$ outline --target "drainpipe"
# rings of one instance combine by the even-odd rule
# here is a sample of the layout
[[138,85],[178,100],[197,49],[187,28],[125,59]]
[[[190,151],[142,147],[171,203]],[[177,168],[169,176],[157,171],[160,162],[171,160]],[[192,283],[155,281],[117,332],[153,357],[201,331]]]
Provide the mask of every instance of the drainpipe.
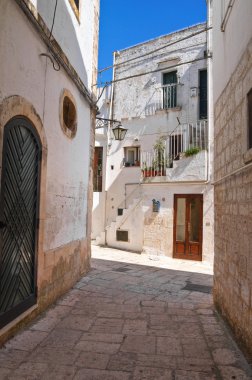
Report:
[[221,31],[224,32],[225,32],[225,29],[229,18],[234,4],[235,0],[230,0],[228,5],[225,11],[221,25]]
[[[114,90],[115,68],[116,52],[117,51],[113,52],[113,69],[112,80],[111,91],[110,102],[109,115],[109,119],[113,119],[114,103]],[[108,131],[108,145],[111,141],[110,134],[111,129],[111,125],[109,122]]]
[[[113,119],[113,109],[114,103],[113,105],[114,99],[114,88],[115,68],[115,64],[116,52],[113,52],[113,68],[112,81],[110,98],[109,117],[107,118],[112,119]],[[107,143],[106,162],[106,168],[109,154],[109,149],[111,141],[110,135],[111,127],[110,123],[108,124],[107,135]],[[108,192],[105,190],[105,236],[105,245],[107,245],[107,232],[106,228],[107,222],[106,220],[107,216],[107,198]],[[107,175],[106,177],[106,183],[107,181]]]
[[207,31],[207,57],[208,80],[208,149],[207,172],[207,181],[210,181],[213,174],[212,171],[213,166],[214,142],[214,133],[213,126],[214,128],[213,107],[213,71],[212,64],[213,66],[212,57],[212,0],[208,0],[207,15],[207,28],[209,28]]

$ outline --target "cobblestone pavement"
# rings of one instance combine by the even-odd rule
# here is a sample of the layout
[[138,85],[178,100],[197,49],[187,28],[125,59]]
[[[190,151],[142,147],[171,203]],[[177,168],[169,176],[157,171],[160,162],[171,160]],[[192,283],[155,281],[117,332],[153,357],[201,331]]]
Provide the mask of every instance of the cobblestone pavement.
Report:
[[252,372],[244,357],[232,339],[228,331],[213,308],[211,292],[212,278],[212,271],[209,266],[199,263],[140,255],[106,248],[93,247],[92,270],[76,284],[77,285],[46,312],[7,343],[0,351],[0,379],[29,379],[61,380],[65,379],[86,380],[134,380],[138,379],[153,380],[173,380],[252,379]]

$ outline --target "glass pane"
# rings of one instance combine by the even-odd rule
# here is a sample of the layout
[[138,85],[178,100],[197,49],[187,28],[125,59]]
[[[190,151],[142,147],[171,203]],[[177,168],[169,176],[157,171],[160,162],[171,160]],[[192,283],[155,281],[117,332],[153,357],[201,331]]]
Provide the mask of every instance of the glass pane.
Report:
[[200,219],[201,215],[200,214],[200,202],[201,204],[200,198],[193,198],[195,199],[190,199],[190,221],[189,219],[190,225],[190,230],[189,239],[190,241],[199,242],[199,235]]
[[135,160],[135,154],[133,153],[136,153],[132,150],[128,150],[128,162],[133,165]]
[[185,241],[185,228],[186,210],[186,199],[184,198],[177,198],[177,211],[176,230],[176,240],[179,241]]

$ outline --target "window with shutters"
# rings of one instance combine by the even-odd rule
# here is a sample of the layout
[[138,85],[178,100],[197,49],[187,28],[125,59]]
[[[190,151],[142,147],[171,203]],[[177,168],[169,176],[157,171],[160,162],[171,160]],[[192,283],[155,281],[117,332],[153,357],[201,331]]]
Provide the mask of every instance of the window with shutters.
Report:
[[163,74],[163,84],[162,89],[163,87],[163,107],[164,109],[173,108],[177,107],[177,71],[172,71],[174,72],[168,72]]

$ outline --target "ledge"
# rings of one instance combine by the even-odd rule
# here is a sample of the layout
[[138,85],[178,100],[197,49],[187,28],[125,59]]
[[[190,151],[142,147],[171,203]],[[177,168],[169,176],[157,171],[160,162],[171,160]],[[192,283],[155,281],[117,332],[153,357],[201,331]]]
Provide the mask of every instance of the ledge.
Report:
[[157,114],[165,114],[169,112],[177,112],[181,111],[182,107],[178,106],[178,107],[163,109],[159,109],[154,112]]

